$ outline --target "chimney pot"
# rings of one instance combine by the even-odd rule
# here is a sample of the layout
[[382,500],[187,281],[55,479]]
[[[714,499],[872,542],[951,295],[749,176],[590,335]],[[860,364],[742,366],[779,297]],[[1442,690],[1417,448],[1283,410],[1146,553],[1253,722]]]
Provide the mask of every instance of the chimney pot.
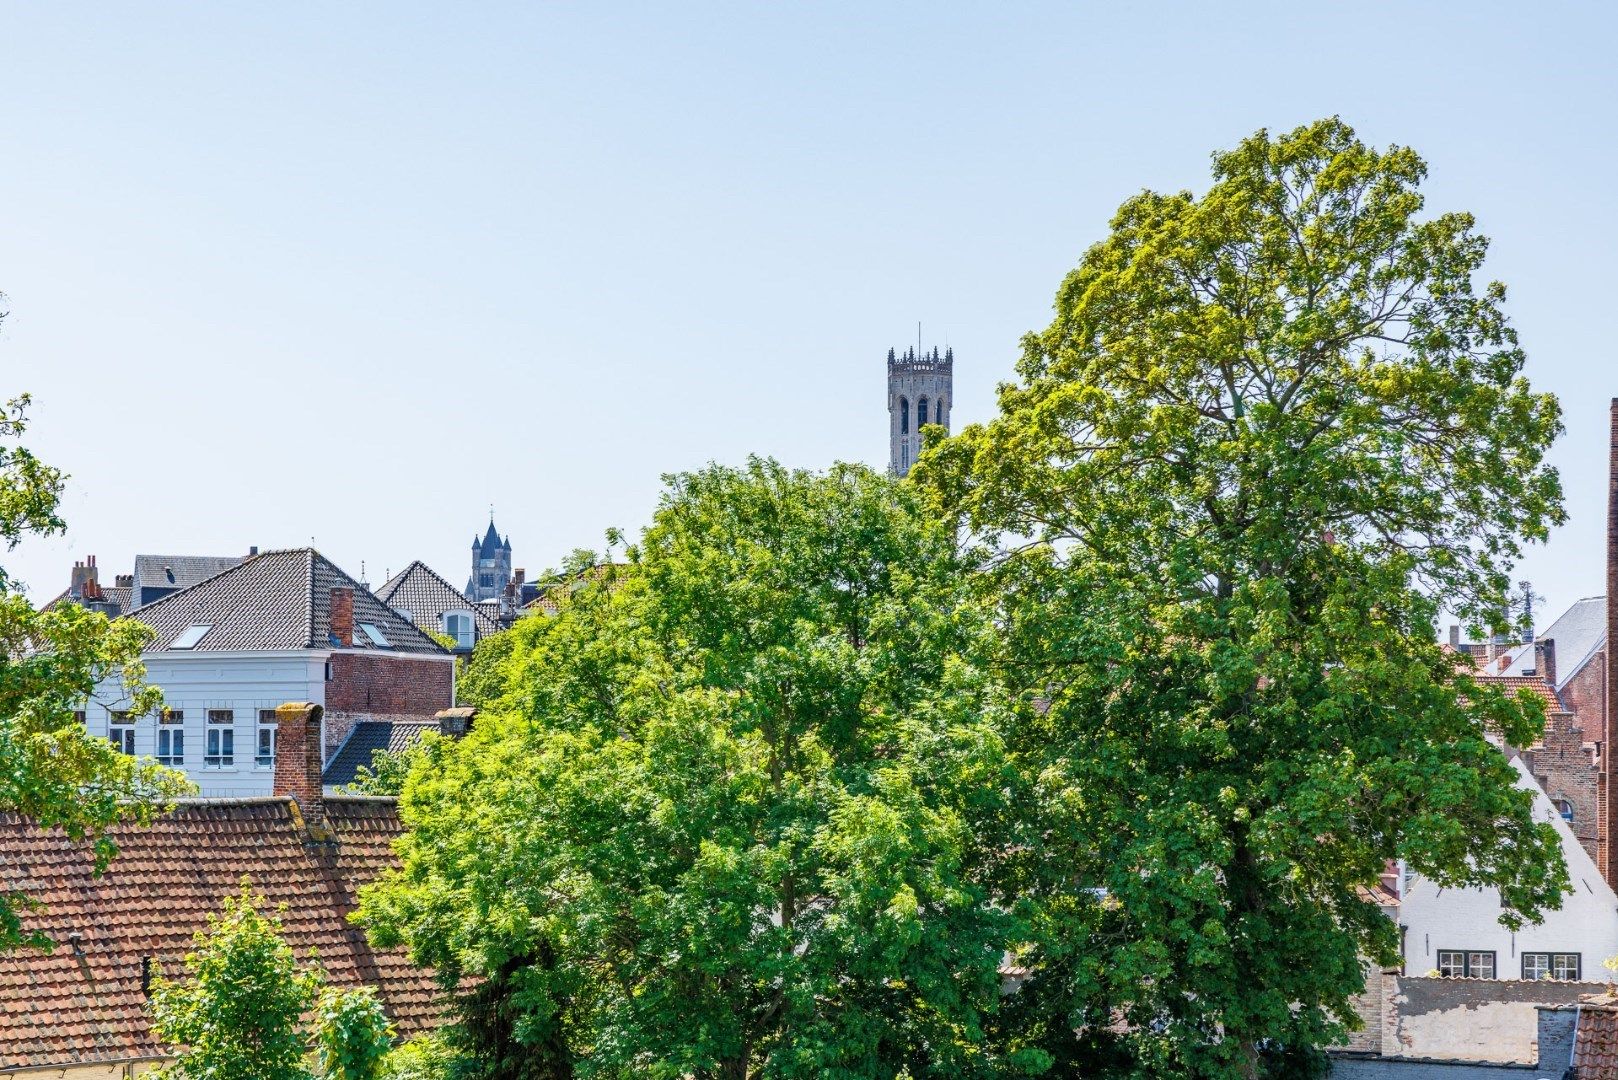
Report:
[[351,647],[354,641],[353,590],[347,587],[334,587],[330,593],[330,632],[335,644],[341,647]]
[[1452,648],[1459,649],[1460,643],[1460,626],[1457,624],[1451,624],[1449,628],[1449,643]]

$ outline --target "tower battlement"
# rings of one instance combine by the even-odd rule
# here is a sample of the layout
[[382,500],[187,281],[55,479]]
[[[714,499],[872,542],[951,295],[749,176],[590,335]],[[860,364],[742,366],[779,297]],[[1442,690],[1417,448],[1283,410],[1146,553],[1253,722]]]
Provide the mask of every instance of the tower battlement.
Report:
[[922,351],[919,356],[915,347],[908,348],[904,354],[897,354],[895,349],[890,348],[887,360],[889,373],[902,371],[951,375],[953,365],[953,350],[947,347],[941,355],[936,345],[930,352]]
[[952,403],[953,350],[946,348],[941,352],[935,345],[930,351],[912,346],[901,354],[890,347],[887,357],[888,388],[890,421],[890,474],[905,476],[921,452],[923,427],[936,424],[948,429]]

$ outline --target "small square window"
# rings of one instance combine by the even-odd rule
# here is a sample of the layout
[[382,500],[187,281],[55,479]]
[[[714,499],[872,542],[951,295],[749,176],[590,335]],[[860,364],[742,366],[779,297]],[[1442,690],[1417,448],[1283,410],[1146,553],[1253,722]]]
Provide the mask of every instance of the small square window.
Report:
[[1438,950],[1438,971],[1442,977],[1465,977],[1487,979],[1495,979],[1495,953],[1491,951]]

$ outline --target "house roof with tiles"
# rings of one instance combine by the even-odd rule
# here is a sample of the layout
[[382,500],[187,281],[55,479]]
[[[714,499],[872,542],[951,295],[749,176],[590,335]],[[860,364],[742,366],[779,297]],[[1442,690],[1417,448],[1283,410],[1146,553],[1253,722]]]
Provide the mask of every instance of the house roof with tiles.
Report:
[[323,785],[334,788],[355,783],[358,768],[371,766],[374,754],[382,749],[398,755],[427,733],[440,731],[439,721],[435,720],[370,720],[357,722],[325,767],[322,778]]
[[1618,1080],[1618,1005],[1609,997],[1587,1002],[1579,1006],[1572,1063],[1578,1080]]
[[243,561],[243,556],[202,556],[138,554],[135,558],[133,578],[135,588],[184,589],[203,581]]
[[[198,652],[221,651],[269,651],[341,648],[380,652],[448,655],[441,646],[314,549],[305,548],[271,551],[253,556],[201,582],[135,610],[130,616],[155,632],[151,651],[182,649]],[[348,589],[352,596],[353,629],[351,640],[339,640],[332,632],[331,601],[333,589]],[[377,630],[380,642],[364,630],[365,625]]]
[[441,617],[448,611],[471,611],[479,639],[497,632],[499,627],[486,611],[474,604],[422,561],[416,560],[392,577],[375,591],[378,598],[398,612],[407,613],[419,628],[443,632]]
[[[1556,690],[1560,690],[1589,663],[1606,643],[1606,599],[1603,595],[1578,600],[1553,623],[1537,635],[1541,639],[1549,639],[1555,641],[1556,657]],[[1514,648],[1501,670],[1502,674],[1519,675],[1535,668],[1537,661],[1532,643]]]
[[111,833],[120,851],[103,876],[95,877],[93,851],[55,829],[41,829],[14,813],[0,813],[0,889],[22,893],[43,905],[24,914],[24,931],[43,931],[58,944],[52,952],[20,947],[0,954],[0,1070],[153,1059],[164,1053],[152,1034],[143,983],[143,958],[149,958],[150,972],[172,979],[183,975],[182,958],[195,947],[192,938],[239,888],[244,874],[271,905],[287,904],[281,915],[285,937],[302,962],[318,950],[318,963],[336,986],[371,986],[404,1036],[435,1026],[440,1015],[432,972],[412,965],[402,949],[374,949],[347,917],[356,907],[358,890],[395,864],[390,845],[402,831],[393,799],[324,798],[324,818],[336,844],[310,843],[307,825],[290,798],[184,802],[149,828],[122,826]]

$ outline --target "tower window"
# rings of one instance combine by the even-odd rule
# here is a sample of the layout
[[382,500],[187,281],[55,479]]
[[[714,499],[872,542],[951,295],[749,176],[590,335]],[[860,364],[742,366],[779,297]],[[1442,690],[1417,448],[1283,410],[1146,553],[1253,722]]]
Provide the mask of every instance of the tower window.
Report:
[[900,434],[909,434],[909,404],[907,398],[899,397],[900,423]]
[[918,408],[917,423],[918,429],[922,426],[927,425],[929,421],[928,414],[928,400],[924,397],[918,400]]

